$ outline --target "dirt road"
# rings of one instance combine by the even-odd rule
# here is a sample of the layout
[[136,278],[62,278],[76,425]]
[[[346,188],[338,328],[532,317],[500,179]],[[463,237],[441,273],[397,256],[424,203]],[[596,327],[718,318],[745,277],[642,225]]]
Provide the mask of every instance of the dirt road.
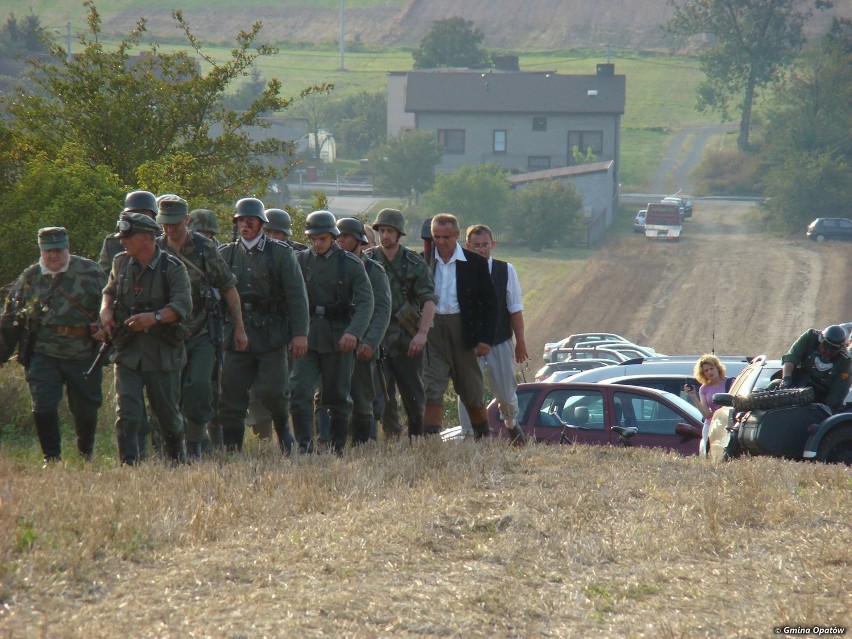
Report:
[[551,295],[536,295],[537,305],[526,310],[527,340],[533,366],[540,363],[543,344],[577,332],[598,331],[613,332],[668,354],[698,354],[715,349],[716,354],[764,354],[779,357],[804,329],[852,320],[852,299],[849,295],[850,269],[850,243],[832,242],[817,244],[804,238],[769,238],[760,233],[753,204],[738,202],[696,200],[694,216],[686,221],[681,241],[674,243],[653,242],[639,235],[609,239],[581,270],[579,276]]

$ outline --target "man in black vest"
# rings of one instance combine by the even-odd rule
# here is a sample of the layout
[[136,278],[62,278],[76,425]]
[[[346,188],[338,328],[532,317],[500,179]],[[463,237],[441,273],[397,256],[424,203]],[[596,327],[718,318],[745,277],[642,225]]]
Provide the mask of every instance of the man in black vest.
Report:
[[[477,253],[487,259],[498,302],[497,327],[493,345],[487,356],[478,359],[488,378],[489,386],[497,401],[501,416],[510,438],[515,445],[522,445],[526,443],[525,435],[517,420],[519,411],[516,389],[517,385],[513,363],[522,363],[528,359],[524,333],[523,307],[518,276],[512,264],[491,257],[491,252],[496,245],[491,229],[484,225],[475,225],[467,228],[465,248]],[[459,401],[459,418],[463,429],[467,432],[472,430],[469,417],[463,403]],[[514,346],[512,340],[513,334],[515,338]]]
[[433,327],[428,333],[423,375],[426,392],[426,406],[424,418],[424,434],[433,434],[441,431],[444,394],[451,378],[455,390],[470,416],[475,439],[490,437],[490,433],[484,399],[484,380],[477,359],[488,354],[494,341],[497,318],[497,297],[488,269],[488,261],[478,254],[462,248],[458,241],[460,234],[457,218],[449,214],[438,214],[432,218],[431,229],[434,247],[432,266],[438,299]]

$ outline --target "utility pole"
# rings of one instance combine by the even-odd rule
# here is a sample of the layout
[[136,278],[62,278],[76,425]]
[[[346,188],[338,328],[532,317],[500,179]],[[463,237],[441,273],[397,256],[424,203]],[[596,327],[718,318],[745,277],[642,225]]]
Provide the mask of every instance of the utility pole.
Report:
[[344,59],[345,41],[345,31],[344,8],[344,0],[340,0],[340,26],[339,49],[339,58],[340,56],[339,71],[345,71]]
[[71,59],[71,23],[69,20],[66,25],[66,58],[69,62]]

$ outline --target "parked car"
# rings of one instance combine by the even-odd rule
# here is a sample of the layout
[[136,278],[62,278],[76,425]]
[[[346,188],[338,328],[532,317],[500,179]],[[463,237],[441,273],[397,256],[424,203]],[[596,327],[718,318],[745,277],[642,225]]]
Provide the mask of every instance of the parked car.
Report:
[[[570,381],[555,384],[545,383],[520,384],[517,391],[520,411],[518,420],[530,441],[545,443],[574,443],[598,445],[618,445],[621,437],[612,427],[635,427],[639,431],[629,439],[631,446],[674,450],[686,455],[697,455],[702,426],[701,414],[695,407],[678,396],[648,388],[610,384],[577,383]],[[504,437],[508,436],[500,418],[496,400],[488,405],[489,423],[493,433]]]
[[610,341],[614,340],[625,341],[630,341],[618,335],[613,333],[580,333],[573,334],[556,342],[545,343],[543,357],[545,362],[551,361],[548,355],[554,350],[560,348],[569,348],[574,346],[577,342],[584,341]]
[[819,242],[829,239],[846,240],[852,240],[852,220],[845,218],[817,218],[808,225],[806,235],[809,238]]
[[826,405],[813,403],[813,391],[809,388],[775,390],[773,381],[781,378],[781,360],[768,360],[762,356],[757,358],[737,376],[729,393],[717,393],[712,399],[723,406],[713,413],[710,427],[708,457],[714,461],[723,461],[745,454],[774,456],[797,460],[813,460],[852,465],[852,389],[847,397],[844,410],[834,414]]
[[605,366],[613,365],[614,361],[603,359],[593,359],[581,359],[560,361],[547,363],[535,373],[534,381],[538,382],[542,381],[556,372],[570,371],[576,373]]
[[592,347],[603,347],[615,350],[626,349],[631,349],[640,353],[638,354],[631,354],[631,357],[649,357],[657,355],[655,349],[630,342],[624,341],[606,341],[602,342],[580,342],[575,345],[575,348]]
[[645,217],[647,212],[647,208],[639,210],[634,219],[633,228],[634,232],[639,233],[644,233],[645,229]]
[[550,356],[552,361],[561,361],[581,359],[606,359],[618,364],[631,358],[631,357],[613,349],[599,347],[570,348],[558,349],[552,352]]
[[614,377],[603,380],[596,383],[605,384],[615,384],[637,386],[654,389],[667,392],[678,396],[687,401],[690,401],[684,389],[685,384],[693,386],[696,390],[700,387],[701,383],[690,374],[682,375],[674,373],[664,374],[645,374],[637,374]]
[[693,211],[693,205],[691,200],[682,196],[675,195],[664,197],[661,201],[677,204],[680,210],[682,219],[692,217]]
[[[573,378],[571,382],[598,382],[609,378],[638,375],[661,375],[672,374],[679,375],[684,378],[692,376],[695,363],[701,356],[671,356],[648,358],[633,360],[601,369],[596,369],[579,373]],[[724,364],[727,376],[734,376],[740,373],[749,363],[749,358],[742,356],[719,356],[720,361]]]

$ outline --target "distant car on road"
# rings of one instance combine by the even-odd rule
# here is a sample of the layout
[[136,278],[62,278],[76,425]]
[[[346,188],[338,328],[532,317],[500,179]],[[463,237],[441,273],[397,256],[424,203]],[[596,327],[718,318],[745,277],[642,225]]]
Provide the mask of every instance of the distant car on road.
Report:
[[675,203],[679,207],[682,219],[692,217],[693,211],[693,205],[690,199],[680,196],[667,196],[660,201],[665,202]]
[[634,232],[639,233],[644,233],[645,229],[645,217],[647,212],[647,208],[639,210],[634,219],[633,228]]
[[566,348],[553,351],[550,356],[552,362],[569,360],[592,359],[604,359],[609,360],[614,363],[620,363],[632,358],[632,355],[628,355],[613,349],[601,347],[576,347],[572,348]]
[[[598,445],[617,445],[621,439],[613,427],[635,427],[639,431],[629,439],[631,446],[673,450],[685,455],[697,455],[702,425],[701,413],[690,403],[677,396],[649,388],[611,384],[577,383],[570,381],[552,384],[546,383],[520,384],[517,390],[520,411],[518,419],[529,440],[544,443],[572,443]],[[493,432],[507,437],[495,400],[488,405],[489,423]]]
[[845,218],[816,218],[807,226],[806,236],[810,239],[820,242],[828,239],[845,240],[852,240],[852,220]]
[[615,340],[628,342],[629,341],[619,335],[612,333],[583,333],[573,334],[556,342],[545,343],[543,357],[545,362],[551,361],[548,355],[554,350],[560,348],[569,348],[574,346],[577,342],[586,341],[611,341]]

